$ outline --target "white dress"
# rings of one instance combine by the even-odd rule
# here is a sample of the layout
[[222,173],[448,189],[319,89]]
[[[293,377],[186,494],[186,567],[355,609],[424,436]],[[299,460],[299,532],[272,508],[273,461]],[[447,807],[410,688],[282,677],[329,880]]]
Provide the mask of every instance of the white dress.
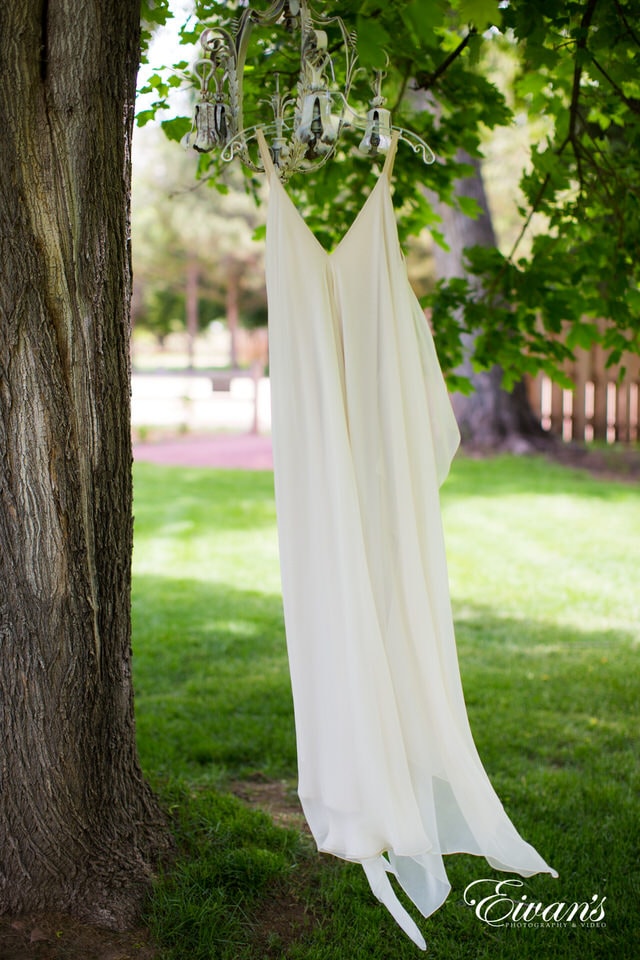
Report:
[[553,871],[513,827],[487,777],[474,744],[467,718],[456,653],[438,492],[459,443],[459,435],[428,325],[408,281],[391,201],[390,178],[397,140],[393,141],[383,171],[346,235],[332,253],[327,253],[304,222],[279,180],[261,132],[258,140],[271,188],[267,225],[266,267],[269,315],[274,467],[284,613],[294,702],[301,803],[319,850],[362,863],[372,888],[413,940],[425,949],[423,936],[394,893],[387,874],[392,873],[425,917],[441,906],[450,889],[442,858],[445,853],[466,852],[484,856],[493,867],[526,875]]

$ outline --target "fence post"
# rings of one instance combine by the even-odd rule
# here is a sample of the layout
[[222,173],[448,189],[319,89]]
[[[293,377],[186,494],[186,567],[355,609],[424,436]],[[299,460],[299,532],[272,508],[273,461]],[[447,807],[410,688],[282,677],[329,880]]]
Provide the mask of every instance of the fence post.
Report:
[[551,432],[562,437],[563,433],[563,422],[564,418],[563,401],[563,388],[555,382],[551,382],[551,410],[550,414],[551,424]]
[[[607,368],[605,350],[599,342],[589,350],[576,349],[574,363],[568,362],[562,368],[568,374],[573,382],[571,394],[571,413],[569,417],[568,397],[564,397],[562,388],[542,373],[527,378],[530,404],[541,425],[555,434],[581,443],[593,440],[609,442],[636,443],[640,441],[640,354],[629,352],[624,354],[619,364]],[[624,370],[624,381],[620,384],[617,379]],[[571,424],[571,437],[567,428]],[[603,321],[602,330],[607,329]]]
[[629,395],[628,385],[625,383],[620,384],[616,383],[616,390],[615,429],[615,441],[625,443],[629,441],[629,411],[628,407]]
[[593,426],[593,439],[607,441],[607,380],[597,375],[594,379],[594,403]]
[[572,415],[572,440],[580,442],[584,442],[586,438],[586,427],[587,423],[586,408],[586,385],[589,380],[590,358],[588,351],[580,350],[576,354],[576,359],[574,367],[574,383]]
[[636,382],[629,382],[629,422],[630,432],[629,439],[631,442],[636,441],[640,441],[640,383]]

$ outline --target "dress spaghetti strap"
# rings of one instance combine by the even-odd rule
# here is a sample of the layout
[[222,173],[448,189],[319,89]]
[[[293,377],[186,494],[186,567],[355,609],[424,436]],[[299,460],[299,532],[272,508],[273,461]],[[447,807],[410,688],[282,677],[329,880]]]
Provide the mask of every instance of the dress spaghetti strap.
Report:
[[387,153],[383,169],[383,175],[387,176],[390,181],[391,179],[399,136],[399,132],[394,130],[392,134],[391,142]]
[[262,129],[258,128],[256,132],[256,136],[260,154],[268,180],[270,181],[272,176],[276,173],[275,168],[267,142]]

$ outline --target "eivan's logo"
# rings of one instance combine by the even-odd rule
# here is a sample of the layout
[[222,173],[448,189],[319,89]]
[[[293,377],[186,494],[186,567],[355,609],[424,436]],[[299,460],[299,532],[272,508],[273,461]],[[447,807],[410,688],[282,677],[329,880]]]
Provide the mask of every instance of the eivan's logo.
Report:
[[560,926],[570,925],[600,926],[605,917],[604,906],[606,898],[594,894],[589,901],[568,903],[558,901],[545,905],[539,902],[530,901],[526,895],[511,897],[509,893],[515,893],[514,888],[522,888],[523,881],[516,879],[505,879],[497,881],[490,879],[480,879],[469,884],[464,892],[465,903],[474,908],[475,915],[484,922],[492,926],[510,926],[520,923],[534,925],[556,924]]

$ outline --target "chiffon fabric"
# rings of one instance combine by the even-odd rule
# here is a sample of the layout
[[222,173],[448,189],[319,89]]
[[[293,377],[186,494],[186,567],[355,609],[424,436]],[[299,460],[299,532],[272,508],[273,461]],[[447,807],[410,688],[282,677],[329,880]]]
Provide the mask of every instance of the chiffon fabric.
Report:
[[484,856],[492,867],[528,876],[540,872],[555,873],[514,828],[491,785],[478,756],[468,722],[456,653],[438,492],[459,443],[459,435],[428,325],[408,281],[391,201],[390,180],[397,139],[393,141],[382,172],[346,235],[329,254],[304,222],[277,175],[262,132],[258,141],[270,185],[266,262],[269,313],[273,451],[283,600],[296,723],[300,801],[319,850],[362,864],[373,891],[418,946],[427,948],[418,926],[399,901],[389,878],[394,877],[425,918],[443,903],[450,889],[441,855],[460,851]]

